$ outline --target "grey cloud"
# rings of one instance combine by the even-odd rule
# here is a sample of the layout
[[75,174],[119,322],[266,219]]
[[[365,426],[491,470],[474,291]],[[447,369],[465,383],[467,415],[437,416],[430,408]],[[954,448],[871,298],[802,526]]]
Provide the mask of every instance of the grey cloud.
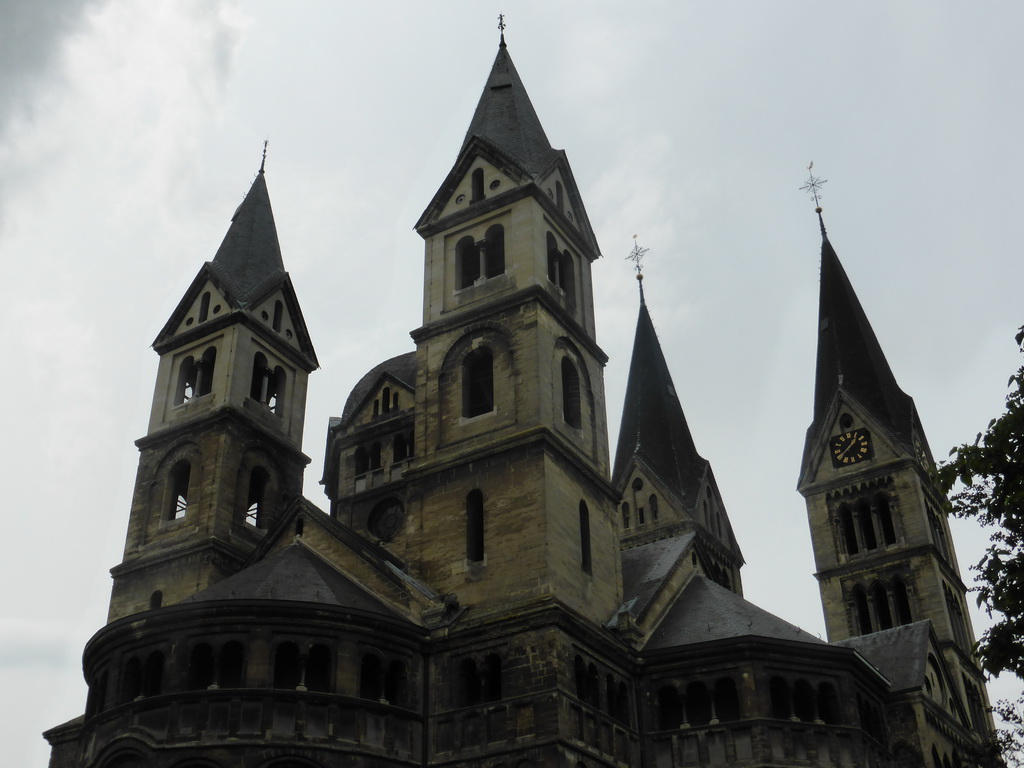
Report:
[[0,134],[2,134],[12,114],[19,108],[25,106],[31,89],[46,72],[54,60],[62,42],[80,23],[86,12],[100,0],[0,0],[0,71]]

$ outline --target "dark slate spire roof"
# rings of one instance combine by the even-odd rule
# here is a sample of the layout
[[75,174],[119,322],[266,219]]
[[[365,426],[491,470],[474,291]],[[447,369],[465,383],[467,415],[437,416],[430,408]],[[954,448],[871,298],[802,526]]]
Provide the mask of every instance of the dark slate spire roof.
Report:
[[557,151],[552,148],[504,43],[502,40],[489,76],[463,143],[463,151],[474,137],[485,139],[513,157],[530,172],[537,173],[550,164]]
[[915,417],[914,400],[900,389],[863,309],[822,225],[822,239],[817,360],[813,421],[809,435],[819,435],[829,407],[840,387],[871,412],[898,440],[910,445]]
[[825,646],[824,641],[745,600],[732,592],[699,575],[695,575],[682,591],[680,595],[645,646],[647,651],[744,636],[754,636],[803,642]]
[[225,237],[212,262],[212,268],[228,290],[235,301],[246,302],[263,294],[271,285],[284,279],[285,271],[264,173],[262,166],[247,195],[236,211]]
[[613,484],[618,488],[625,481],[630,461],[635,455],[681,500],[692,505],[709,463],[697,452],[643,296],[641,283],[641,301],[612,476]]

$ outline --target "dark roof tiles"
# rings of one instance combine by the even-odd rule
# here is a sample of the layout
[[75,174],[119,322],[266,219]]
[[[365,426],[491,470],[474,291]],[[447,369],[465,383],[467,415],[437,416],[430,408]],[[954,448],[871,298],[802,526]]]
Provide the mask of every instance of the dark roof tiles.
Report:
[[224,580],[185,599],[182,603],[227,600],[274,600],[313,603],[344,607],[392,617],[400,616],[362,587],[335,569],[304,545],[296,543],[272,554]]
[[557,153],[551,146],[504,43],[499,48],[486,84],[466,135],[463,145],[464,150],[474,136],[490,142],[508,154],[533,175],[539,173],[550,165]]
[[648,641],[646,650],[662,649],[745,636],[753,636],[804,642],[825,645],[824,641],[764,610],[702,576],[696,574],[682,591],[679,597]]
[[852,648],[857,651],[885,677],[889,680],[894,691],[918,688],[923,685],[930,637],[930,621],[921,621],[837,642],[833,645]]
[[278,282],[282,281],[286,274],[264,174],[261,170],[253,182],[248,193],[233,216],[231,224],[212,262],[212,267],[236,303],[244,303],[260,297]]

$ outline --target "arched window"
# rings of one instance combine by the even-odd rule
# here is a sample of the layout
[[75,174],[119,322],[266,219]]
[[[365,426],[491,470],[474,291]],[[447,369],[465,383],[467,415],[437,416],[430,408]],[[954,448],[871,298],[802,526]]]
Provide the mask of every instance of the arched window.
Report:
[[400,661],[395,660],[389,665],[387,673],[385,677],[384,696],[391,704],[403,705],[407,702],[408,694],[408,675],[404,664]]
[[456,255],[457,288],[461,289],[472,286],[481,276],[480,271],[480,263],[477,246],[472,236],[465,236],[457,242],[455,251]]
[[721,678],[715,684],[714,694],[715,698],[715,712],[719,721],[726,722],[738,720],[741,718],[739,699],[735,681],[731,678]]
[[398,462],[403,460],[408,457],[408,452],[406,438],[403,433],[399,433],[394,436],[392,448],[394,462]]
[[381,445],[378,441],[371,444],[369,452],[369,470],[377,470],[381,468],[382,464],[382,452]]
[[873,631],[870,615],[867,596],[863,588],[858,586],[853,589],[852,595],[856,630],[862,635],[869,634]]
[[358,446],[354,454],[354,470],[356,475],[361,475],[366,473],[369,468],[369,461],[366,449],[362,446]]
[[623,528],[628,529],[630,526],[630,510],[628,502],[623,502],[621,506],[622,522]]
[[322,644],[315,644],[310,648],[305,675],[305,683],[308,690],[318,692],[331,692],[331,653],[329,648]]
[[683,723],[683,705],[675,686],[667,685],[658,690],[658,722],[659,730],[676,729]]
[[147,658],[143,669],[142,680],[142,695],[147,697],[158,695],[162,692],[162,682],[164,663],[164,655],[159,651],[153,651]]
[[592,574],[591,543],[591,536],[589,511],[586,502],[582,500],[579,503],[579,522],[580,536],[581,558],[581,566],[583,571],[588,574]]
[[277,689],[296,689],[301,683],[302,678],[301,673],[300,653],[296,644],[292,642],[284,642],[278,646],[275,653],[274,662],[273,687]]
[[600,707],[600,684],[598,671],[595,665],[592,663],[587,666],[586,685],[586,701],[594,707]]
[[188,356],[180,364],[174,397],[173,404],[178,405],[190,401],[196,394],[196,366],[193,356]]
[[269,480],[269,473],[261,467],[255,467],[251,470],[247,498],[245,522],[253,527],[258,528],[266,527],[265,515],[266,511],[266,491]]
[[133,657],[126,662],[121,679],[121,694],[120,699],[121,703],[128,703],[134,700],[141,694],[142,676],[141,665],[138,658]]
[[380,659],[375,654],[366,654],[362,659],[360,671],[360,697],[364,699],[377,700],[383,697],[382,678],[382,667]]
[[168,519],[173,520],[184,518],[187,512],[190,486],[190,478],[191,470],[190,463],[186,460],[181,460],[175,464],[169,475],[170,489],[170,502],[168,514]]
[[552,233],[548,232],[546,236],[547,261],[548,273],[548,280],[557,287],[561,287],[561,256],[558,248],[556,239]]
[[609,713],[613,718],[626,725],[629,725],[631,721],[630,714],[628,690],[625,683],[620,681],[614,688],[614,696],[612,690],[612,683],[609,681]]
[[879,630],[885,630],[893,627],[893,623],[886,590],[880,583],[876,583],[872,588],[871,595],[875,610],[875,614],[877,618]]
[[555,197],[556,202],[556,206],[560,212],[563,211],[563,188],[561,182],[556,180],[555,185],[556,194]]
[[219,676],[219,683],[222,688],[240,688],[244,686],[244,649],[242,643],[237,641],[230,641],[221,648],[219,656],[220,671]]
[[484,199],[484,172],[482,168],[477,168],[472,171],[471,180],[472,192],[471,203],[479,202]]
[[877,541],[871,513],[870,505],[867,500],[862,499],[857,502],[857,515],[860,528],[861,536],[865,549],[869,551],[873,550],[877,548]]
[[654,494],[650,494],[648,501],[648,507],[651,513],[652,521],[657,521],[659,514],[659,505],[657,496]]
[[502,698],[502,660],[497,654],[491,654],[485,657],[481,669],[481,700],[485,702],[497,701]]
[[187,674],[187,690],[205,690],[214,684],[215,676],[214,658],[212,649],[208,643],[199,643],[190,650]]
[[382,393],[381,399],[382,405],[382,413],[389,413],[391,406],[391,392],[390,387],[384,387]]
[[216,347],[208,347],[198,361],[194,361],[192,357],[187,357],[182,363],[179,373],[175,403],[179,404],[196,397],[209,394],[212,390],[213,375],[216,361]]
[[772,677],[769,688],[772,712],[772,717],[778,719],[790,719],[792,712],[790,702],[789,687],[785,680],[780,677]]
[[841,724],[841,719],[840,706],[838,696],[836,691],[832,684],[825,682],[819,684],[817,694],[817,704],[818,716],[820,720],[827,724]]
[[886,545],[891,545],[896,543],[896,538],[891,509],[888,497],[884,494],[879,493],[875,498],[875,503],[882,532],[883,540]]
[[487,229],[484,240],[486,277],[491,278],[503,274],[505,270],[504,230],[501,224],[495,224]]
[[559,269],[560,285],[565,295],[568,305],[574,309],[576,302],[576,274],[575,263],[572,254],[566,249],[559,258]]
[[493,358],[491,350],[486,347],[478,347],[465,356],[462,366],[463,417],[474,417],[490,412],[494,409],[493,380]]
[[578,654],[574,659],[574,667],[576,690],[577,697],[582,700],[586,700],[586,667],[582,658]]
[[210,292],[208,291],[202,294],[198,319],[200,323],[204,322],[208,319],[211,296]]
[[273,331],[280,332],[282,324],[283,314],[283,303],[279,300],[275,301],[272,325]]
[[913,619],[911,614],[909,597],[906,585],[901,579],[895,578],[892,584],[893,602],[897,621],[899,625],[903,625],[911,623]]
[[162,606],[162,602],[163,596],[161,590],[156,590],[151,594],[150,601],[150,610],[158,609]]
[[815,694],[811,685],[806,680],[800,679],[795,682],[793,693],[793,715],[800,720],[806,722],[811,722],[816,719],[815,714]]
[[566,424],[574,428],[579,428],[581,424],[580,379],[575,366],[568,357],[562,357],[561,364],[562,402],[563,418]]
[[481,694],[479,677],[475,661],[469,657],[460,662],[458,675],[459,689],[459,705],[464,706],[472,706],[480,703]]
[[859,551],[852,511],[848,506],[844,505],[839,508],[839,518],[842,535],[846,551],[848,555],[856,555]]
[[705,685],[701,682],[691,682],[686,688],[686,707],[687,721],[692,725],[705,725],[710,722],[712,714],[711,698]]
[[484,508],[482,490],[475,489],[466,496],[466,559],[471,562],[482,562],[485,556],[484,541]]

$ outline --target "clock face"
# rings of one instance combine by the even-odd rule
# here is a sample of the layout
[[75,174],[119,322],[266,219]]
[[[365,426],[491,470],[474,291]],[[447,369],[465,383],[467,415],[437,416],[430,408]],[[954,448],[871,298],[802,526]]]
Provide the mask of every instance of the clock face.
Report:
[[873,454],[872,446],[868,432],[861,429],[853,429],[832,437],[830,441],[830,447],[833,464],[838,467],[851,465],[871,458]]

